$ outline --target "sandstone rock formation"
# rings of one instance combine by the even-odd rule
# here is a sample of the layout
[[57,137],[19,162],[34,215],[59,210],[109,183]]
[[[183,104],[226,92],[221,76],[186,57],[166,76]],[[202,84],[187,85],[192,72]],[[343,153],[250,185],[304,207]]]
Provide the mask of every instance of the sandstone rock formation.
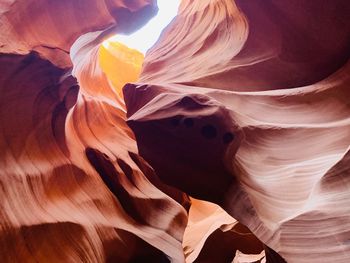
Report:
[[128,111],[128,123],[135,133],[141,155],[150,163],[162,180],[196,197],[220,204],[235,218],[248,227],[259,239],[282,255],[289,262],[348,262],[350,253],[349,232],[350,215],[349,197],[349,166],[348,161],[350,140],[349,67],[350,35],[348,14],[350,6],[343,1],[317,3],[308,1],[235,1],[183,1],[178,16],[151,51],[146,56],[139,84],[125,87],[124,93]]
[[[74,71],[78,80],[71,76],[69,50],[78,37],[86,33],[111,26],[115,27],[115,32],[132,29],[135,17],[146,20],[152,15],[155,8],[151,1],[135,1],[132,6],[123,1],[8,1],[2,4],[1,22],[3,35],[0,60],[1,74],[0,86],[1,92],[1,217],[0,251],[2,262],[118,262],[141,261],[160,262],[168,257],[176,263],[184,260],[181,241],[187,220],[186,211],[180,204],[183,198],[181,194],[157,181],[145,162],[137,154],[136,144],[132,133],[126,125],[124,107],[122,102],[109,86],[105,77],[98,69],[97,60],[93,64],[86,58],[95,54],[96,48],[81,53]],[[94,79],[82,75],[85,70],[94,70]],[[90,34],[95,39],[96,34]]]
[[101,43],[112,34],[133,32],[156,13],[156,0],[60,0],[0,0],[0,240],[0,255],[3,262],[253,262],[350,262],[349,152],[350,138],[349,68],[350,36],[349,6],[345,0],[325,1],[303,1],[182,0],[179,13],[146,56],[139,80],[124,87],[124,98],[118,93],[115,81],[122,70],[116,66],[116,72],[101,69]]

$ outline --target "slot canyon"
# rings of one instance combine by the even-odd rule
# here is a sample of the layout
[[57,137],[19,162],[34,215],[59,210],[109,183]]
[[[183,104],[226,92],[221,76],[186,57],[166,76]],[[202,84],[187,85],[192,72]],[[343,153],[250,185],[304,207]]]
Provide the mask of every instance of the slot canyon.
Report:
[[63,262],[104,263],[156,263],[160,262],[187,263],[350,263],[350,3],[346,0],[181,0],[175,15],[147,51],[143,52],[113,39],[116,35],[132,35],[158,15],[157,0],[0,0],[0,263],[59,263]]

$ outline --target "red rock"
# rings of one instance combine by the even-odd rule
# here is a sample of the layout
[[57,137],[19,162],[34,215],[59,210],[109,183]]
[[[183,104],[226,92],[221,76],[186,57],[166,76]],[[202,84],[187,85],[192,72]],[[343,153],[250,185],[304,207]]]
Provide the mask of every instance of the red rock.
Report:
[[[154,15],[157,8],[154,0],[46,1],[9,0],[0,2],[0,206],[0,255],[3,262],[219,262],[251,260],[274,262],[349,262],[350,247],[349,238],[350,215],[349,198],[350,93],[349,88],[349,6],[346,1],[234,1],[228,0],[182,1],[179,14],[164,32],[155,46],[147,53],[139,82],[124,86],[125,104],[101,69],[98,58],[99,47],[104,39],[115,33],[134,31]],[[187,194],[200,199],[191,202]],[[203,200],[217,203],[222,209]],[[264,242],[265,253],[260,253]]]

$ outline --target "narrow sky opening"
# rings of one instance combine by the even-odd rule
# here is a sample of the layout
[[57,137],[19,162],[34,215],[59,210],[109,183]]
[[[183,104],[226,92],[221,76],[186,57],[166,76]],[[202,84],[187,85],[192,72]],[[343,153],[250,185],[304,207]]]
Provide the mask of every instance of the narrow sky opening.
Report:
[[171,21],[177,14],[178,10],[179,4],[181,0],[158,0],[157,2],[159,10],[156,16],[150,20],[147,24],[137,31],[130,35],[117,35],[109,39],[114,42],[118,42],[122,43],[126,45],[130,48],[136,49],[144,54],[153,46],[158,39],[162,31]]

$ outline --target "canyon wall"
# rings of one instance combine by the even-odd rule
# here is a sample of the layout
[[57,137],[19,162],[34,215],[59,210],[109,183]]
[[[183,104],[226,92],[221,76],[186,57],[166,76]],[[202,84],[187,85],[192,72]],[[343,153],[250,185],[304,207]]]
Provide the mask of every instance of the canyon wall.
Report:
[[102,42],[116,33],[132,33],[157,13],[156,0],[61,0],[0,0],[0,253],[2,262],[254,262],[348,262],[350,253],[350,179],[349,175],[350,115],[349,65],[350,37],[349,5],[345,0],[325,1],[238,1],[226,0],[182,1],[178,15],[164,31],[155,46],[147,52],[139,79],[124,86],[123,93],[117,92],[111,80],[124,71],[117,66],[113,77],[102,70],[99,54]]

